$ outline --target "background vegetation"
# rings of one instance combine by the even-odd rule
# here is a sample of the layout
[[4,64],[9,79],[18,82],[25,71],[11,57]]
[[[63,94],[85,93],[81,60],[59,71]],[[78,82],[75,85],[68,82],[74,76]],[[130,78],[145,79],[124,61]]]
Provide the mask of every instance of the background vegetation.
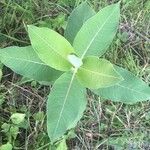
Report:
[[[88,94],[88,106],[81,121],[79,122],[77,128],[69,132],[69,138],[67,142],[69,149],[73,150],[84,149],[88,150],[105,149],[112,149],[119,150],[123,149],[134,150],[146,150],[150,149],[150,102],[138,103],[134,105],[127,105],[120,103],[115,103],[108,100],[104,100],[89,93]],[[45,119],[46,121],[45,111],[46,95],[50,89],[48,86],[42,86],[38,83],[34,81],[29,82],[29,80],[14,73],[6,67],[3,67],[3,77],[0,86],[0,124],[1,128],[0,135],[0,145],[10,141],[13,145],[13,150],[45,150],[49,149],[50,145],[46,130]],[[123,0],[121,4],[121,18],[119,31],[113,43],[109,48],[109,50],[105,56],[112,62],[129,70],[149,84],[150,84],[150,4],[150,0]],[[53,29],[62,34],[66,25],[68,15],[82,0],[4,0],[0,0],[0,49],[11,45],[24,46],[29,45],[30,41],[26,31],[26,25],[31,24],[48,27]],[[119,1],[117,0],[88,0],[88,3],[97,11],[107,5]],[[22,113],[26,115],[24,122],[18,125],[13,122],[10,116],[17,112]]]

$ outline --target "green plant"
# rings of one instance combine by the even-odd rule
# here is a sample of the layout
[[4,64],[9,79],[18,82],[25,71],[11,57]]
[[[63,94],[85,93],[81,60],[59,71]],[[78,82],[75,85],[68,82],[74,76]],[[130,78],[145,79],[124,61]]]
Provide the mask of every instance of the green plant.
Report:
[[42,81],[50,83],[55,82],[48,98],[47,107],[47,130],[52,143],[63,137],[67,130],[74,128],[81,117],[86,107],[86,88],[90,88],[93,92],[104,98],[127,103],[134,103],[140,101],[150,99],[150,90],[149,86],[126,70],[117,66],[113,65],[108,61],[104,59],[95,56],[102,56],[112,41],[117,31],[120,13],[119,3],[108,6],[100,11],[96,14],[86,3],[81,3],[72,13],[69,19],[65,34],[66,39],[56,32],[47,28],[39,28],[32,25],[28,25],[28,31],[32,46],[22,47],[16,47],[16,46],[5,48],[0,50],[0,58],[3,64],[10,68],[15,72],[24,76],[41,82]]
[[9,143],[7,143],[1,146],[0,147],[1,150],[12,150],[12,145]]
[[[1,127],[2,131],[2,133],[4,133],[6,135],[8,143],[5,144],[0,147],[0,150],[2,149],[3,150],[11,150],[15,140],[16,140],[17,136],[19,133],[19,129],[24,127],[25,121],[25,114],[19,113],[13,113],[10,118],[10,121],[7,123],[3,123]],[[11,143],[13,144],[11,145],[10,143]]]

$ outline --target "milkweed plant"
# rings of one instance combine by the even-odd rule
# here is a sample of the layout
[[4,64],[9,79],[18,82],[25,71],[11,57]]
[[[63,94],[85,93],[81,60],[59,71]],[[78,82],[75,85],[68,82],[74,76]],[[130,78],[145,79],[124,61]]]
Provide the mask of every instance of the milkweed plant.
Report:
[[28,25],[27,28],[29,37],[31,42],[30,46],[23,47],[13,46],[0,49],[0,59],[3,64],[11,69],[15,72],[21,75],[35,80],[41,82],[41,81],[50,83],[54,83],[51,91],[48,97],[47,106],[47,130],[51,143],[53,143],[63,138],[67,131],[75,127],[77,123],[81,118],[85,109],[87,104],[86,95],[86,87],[94,93],[105,99],[109,99],[113,101],[132,104],[138,102],[150,99],[150,87],[144,82],[128,71],[118,66],[112,64],[107,60],[100,57],[105,53],[112,41],[117,31],[120,15],[120,3],[110,5],[102,9],[97,13],[85,2],[74,9],[69,18],[67,26],[64,35],[64,37],[55,31],[45,27],[37,27],[33,25]]

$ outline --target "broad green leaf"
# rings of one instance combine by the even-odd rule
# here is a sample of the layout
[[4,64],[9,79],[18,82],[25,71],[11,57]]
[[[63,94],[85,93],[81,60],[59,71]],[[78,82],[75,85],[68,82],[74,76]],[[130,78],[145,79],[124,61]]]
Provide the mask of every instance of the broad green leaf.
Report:
[[52,90],[49,96],[47,106],[47,124],[48,134],[52,142],[56,141],[57,140],[66,133],[67,130],[75,127],[78,121],[79,121],[83,114],[84,109],[85,111],[86,105],[85,88],[82,87],[75,78],[75,74],[65,73],[55,82]]
[[76,75],[78,79],[81,84],[88,88],[95,89],[102,87],[106,87],[111,86],[119,82],[124,79],[117,73],[117,72],[114,68],[112,64],[108,61],[104,59],[99,59],[98,57],[92,56],[90,56],[83,59],[83,64],[78,70],[76,74]]
[[67,40],[72,44],[73,44],[74,39],[76,35],[84,23],[86,21],[95,14],[94,10],[85,2],[81,3],[78,7],[76,7],[70,15],[69,20],[68,18],[68,23],[64,34]]
[[39,81],[46,81],[48,82],[56,80],[62,73],[62,72],[56,70],[50,67],[44,63],[39,59],[37,55],[34,51],[31,46],[24,47],[20,47],[14,46],[13,47],[3,48],[5,49],[0,49],[0,59],[4,65],[5,65],[11,69],[15,72],[29,78]]
[[74,50],[70,44],[66,39],[56,32],[48,28],[44,27],[38,27],[31,25],[28,26],[28,31],[32,46],[35,51],[38,55],[41,60],[51,67],[61,71],[66,71],[68,70],[73,66],[68,62],[67,57],[69,54],[74,52]]
[[78,56],[82,58],[87,55],[96,55],[101,56],[106,50],[112,41],[116,33],[118,27],[119,21],[120,12],[119,5],[120,7],[119,3],[118,3],[106,7],[101,10],[95,15],[91,18],[86,21],[76,36],[73,45],[74,49],[75,49]]
[[106,88],[101,88],[97,90],[94,90],[94,92],[104,98],[109,99],[113,101],[123,102],[126,103],[130,103],[130,104],[150,99],[150,88],[147,84],[137,77],[136,77],[130,72],[124,69],[117,66],[115,66],[115,69],[121,74],[124,79],[124,80],[113,86]]

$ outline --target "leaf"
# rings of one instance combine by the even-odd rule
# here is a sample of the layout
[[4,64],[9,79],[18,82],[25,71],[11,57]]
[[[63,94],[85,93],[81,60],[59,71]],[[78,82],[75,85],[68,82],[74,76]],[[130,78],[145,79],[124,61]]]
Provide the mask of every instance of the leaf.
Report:
[[64,139],[62,140],[61,141],[58,145],[56,149],[57,150],[67,150],[68,148],[67,147],[66,140]]
[[73,75],[69,73],[65,73],[57,80],[56,81],[50,94],[48,99],[47,108],[47,122],[48,134],[52,142],[54,142],[60,138],[68,130],[75,127],[77,123],[80,119],[81,118],[86,107],[86,105],[85,88],[82,87],[74,77],[75,77],[75,72]]
[[15,124],[19,124],[24,121],[25,117],[25,114],[19,113],[16,113],[12,114],[10,118],[13,123]]
[[86,21],[76,36],[74,41],[73,46],[76,51],[78,56],[82,58],[87,55],[97,55],[101,56],[106,50],[112,41],[116,33],[118,27],[120,14],[119,3],[118,3],[106,7],[101,10],[95,15],[91,18]]
[[56,80],[62,73],[52,68],[51,68],[44,63],[39,59],[37,55],[34,51],[31,46],[24,47],[20,47],[14,46],[13,47],[3,48],[5,49],[0,49],[0,59],[4,65],[10,68],[15,72],[29,78],[39,81],[46,81],[48,82]]
[[150,99],[150,87],[144,82],[140,79],[136,77],[130,72],[124,69],[117,66],[115,66],[115,69],[121,74],[124,79],[124,80],[113,86],[107,88],[103,88],[96,90],[94,90],[95,93],[106,99],[111,99],[109,100],[121,102],[128,103],[132,104],[137,102],[146,100]]
[[0,150],[12,150],[12,145],[10,143],[6,143],[8,144],[5,144],[1,146],[0,145]]
[[112,64],[108,61],[104,59],[99,59],[98,57],[92,56],[90,56],[83,59],[83,64],[78,70],[76,74],[77,77],[80,83],[84,86],[88,88],[95,89],[102,87],[106,87],[111,86],[119,82],[124,79],[117,73],[117,72],[114,68]]
[[10,128],[9,133],[13,138],[15,140],[19,132],[19,127],[14,125],[13,127],[13,124]]
[[28,31],[32,46],[35,51],[38,55],[40,59],[48,65],[53,68],[62,71],[66,71],[68,70],[73,66],[68,62],[67,57],[69,54],[74,52],[74,50],[70,44],[66,39],[56,32],[50,29],[45,27],[41,27],[41,28],[31,25],[28,26]]
[[82,3],[77,7],[74,9],[70,15],[69,20],[68,18],[68,23],[64,34],[67,40],[72,44],[73,44],[74,39],[76,35],[84,23],[86,21],[95,14],[94,10],[85,2]]
[[1,131],[6,133],[10,131],[9,130],[11,126],[10,124],[4,123],[3,123],[1,127],[2,130]]

